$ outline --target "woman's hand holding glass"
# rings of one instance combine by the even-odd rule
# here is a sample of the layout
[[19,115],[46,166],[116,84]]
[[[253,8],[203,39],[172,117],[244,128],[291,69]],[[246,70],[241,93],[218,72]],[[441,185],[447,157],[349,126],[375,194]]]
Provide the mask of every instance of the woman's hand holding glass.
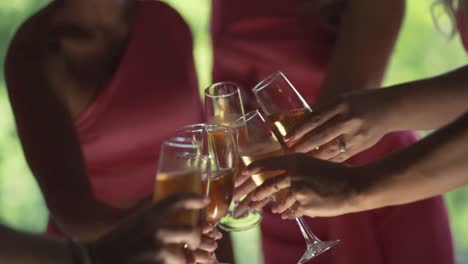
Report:
[[304,121],[293,129],[286,137],[286,142],[295,142],[292,147],[292,151],[308,153],[317,158],[337,162],[341,162],[346,160],[358,153],[363,151],[375,145],[389,130],[388,116],[390,112],[386,106],[389,100],[380,89],[360,91],[348,94],[331,103],[316,106],[313,112],[308,115]]
[[[187,210],[200,210],[205,208],[208,204],[210,200],[200,195],[192,194],[180,194],[172,196],[154,204],[151,207],[142,209],[133,215],[127,218],[109,233],[96,241],[92,242],[88,245],[92,261],[98,263],[172,263],[176,264],[195,263],[212,263],[209,254],[200,254],[199,251],[203,249],[208,250],[213,247],[213,240],[205,239],[202,238],[202,233],[199,227],[189,227],[185,225],[173,224],[167,224],[166,219],[173,217],[182,211]],[[185,244],[191,251],[185,252],[174,246],[178,244]],[[209,233],[208,228],[204,232]]]
[[251,194],[253,201],[261,201],[278,192],[289,188],[289,192],[287,196],[284,200],[279,202],[272,207],[272,212],[276,213],[280,213],[283,219],[293,219],[301,216],[318,217],[324,217],[335,216],[358,211],[358,206],[362,206],[362,194],[372,186],[373,182],[372,177],[368,177],[363,167],[352,167],[342,164],[313,158],[306,154],[299,153],[282,156],[269,158],[251,163],[248,167],[244,169],[241,175],[235,183],[241,183],[253,175],[269,171],[283,171],[283,174],[267,180],[253,192]]

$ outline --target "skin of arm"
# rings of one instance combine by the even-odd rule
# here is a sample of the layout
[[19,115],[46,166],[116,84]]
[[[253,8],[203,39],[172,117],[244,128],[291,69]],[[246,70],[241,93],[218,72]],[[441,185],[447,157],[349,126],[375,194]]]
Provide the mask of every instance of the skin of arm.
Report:
[[72,264],[73,262],[69,246],[62,240],[54,238],[50,238],[31,234],[17,232],[0,225],[0,262],[5,263],[37,264]]
[[382,89],[379,102],[382,102],[385,98],[388,102],[383,117],[387,124],[386,131],[411,130],[421,130],[436,129],[449,123],[457,118],[462,113],[468,110],[468,88],[466,85],[468,82],[468,65],[447,73],[430,78],[402,84],[391,87],[387,89]]
[[382,0],[356,0],[354,1],[346,1],[345,7],[341,18],[336,45],[330,64],[327,76],[322,85],[321,93],[317,102],[319,103],[335,97],[340,94],[359,89],[379,87],[383,79],[387,64],[398,36],[405,12],[405,0],[388,1]]
[[465,113],[454,122],[428,136],[417,143],[403,150],[362,168],[363,172],[368,178],[376,177],[375,183],[362,195],[359,210],[366,210],[391,205],[403,204],[420,200],[445,193],[468,184],[468,113]]
[[[82,240],[91,240],[106,232],[123,216],[129,213],[129,210],[114,209],[98,201],[95,197],[88,179],[79,141],[74,127],[73,116],[79,101],[84,102],[95,93],[84,92],[80,94],[67,93],[63,96],[56,91],[59,89],[68,90],[76,84],[73,79],[74,75],[68,72],[73,65],[73,59],[62,51],[65,46],[71,50],[80,46],[73,46],[74,27],[62,22],[56,28],[51,21],[56,18],[51,14],[67,5],[79,5],[76,0],[63,2],[54,2],[27,21],[19,30],[15,36],[8,51],[5,63],[5,74],[8,92],[15,117],[19,135],[28,163],[44,194],[49,209],[56,219],[62,223],[68,233]],[[53,31],[68,31],[64,34],[70,38],[55,38]],[[77,98],[73,104],[68,98]],[[70,15],[71,20],[78,18]]]
[[[385,134],[396,131],[409,130],[421,130],[436,129],[456,119],[460,114],[468,110],[468,89],[465,84],[468,83],[468,65],[453,71],[434,77],[401,84],[381,89],[372,89],[356,91],[340,96],[338,100],[315,111],[305,122],[288,135],[289,139],[298,143],[293,147],[296,152],[310,152],[314,157],[340,162],[372,146],[380,140]],[[336,140],[337,136],[349,146],[346,152],[340,153]],[[320,145],[320,151],[313,150]]]
[[[166,220],[181,210],[200,210],[210,203],[208,198],[194,194],[180,194],[166,199],[137,212],[121,221],[117,227],[106,235],[101,237],[97,240],[89,243],[80,243],[32,234],[23,233],[12,230],[0,225],[0,262],[11,264],[62,264],[93,263],[137,264],[142,263],[187,263],[188,260],[199,263],[210,263],[211,257],[209,253],[198,252],[197,248],[210,247],[212,251],[216,246],[214,240],[210,241],[201,237],[201,227],[189,227],[181,225],[167,225]],[[173,244],[186,244],[187,248],[195,251],[174,251]],[[213,237],[219,235],[216,230],[211,227],[206,226],[204,232],[212,232]]]
[[284,170],[284,174],[268,179],[251,194],[253,202],[260,202],[279,190],[289,188],[289,195],[282,201],[277,202],[271,211],[282,214],[283,218],[293,219],[300,216],[305,215],[312,217],[328,217],[369,210],[394,205],[404,204],[414,202],[445,193],[468,184],[468,111],[455,121],[407,148],[395,152],[381,159],[359,167],[354,167],[344,164],[313,158],[307,154],[295,153],[253,162],[245,169],[236,181],[238,185],[253,175],[266,171],[277,170]]

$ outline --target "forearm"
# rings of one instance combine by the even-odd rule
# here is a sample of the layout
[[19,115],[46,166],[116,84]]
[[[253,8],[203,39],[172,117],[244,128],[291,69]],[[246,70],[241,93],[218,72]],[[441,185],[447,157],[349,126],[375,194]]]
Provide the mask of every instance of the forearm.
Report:
[[[88,230],[93,234],[103,227],[115,221],[112,208],[105,206],[95,198],[92,187],[87,175],[85,164],[78,136],[75,130],[72,118],[65,106],[58,98],[50,87],[48,78],[44,72],[48,70],[54,73],[58,73],[62,67],[48,68],[48,64],[44,62],[44,51],[42,45],[28,41],[27,35],[32,32],[24,32],[23,27],[17,34],[10,47],[5,64],[5,74],[8,92],[15,117],[19,135],[26,158],[44,194],[48,206],[53,215],[63,223],[68,232],[79,237],[84,232]],[[22,75],[27,73],[27,79]]]
[[405,3],[401,0],[391,1],[359,0],[355,1],[348,1],[342,16],[335,49],[332,57],[326,77],[322,85],[322,89],[319,100],[325,100],[336,97],[338,95],[358,89],[362,89],[380,87],[390,56],[392,52],[400,29],[404,14]]
[[0,263],[21,264],[73,264],[71,252],[65,241],[57,239],[44,237],[42,236],[17,232],[0,226]]
[[419,130],[436,129],[456,119],[462,113],[468,111],[468,87],[466,86],[468,82],[468,65],[451,72],[431,78],[398,85],[386,88],[378,92],[385,98],[384,106],[385,118],[389,131],[408,130]]
[[365,193],[363,206],[369,209],[412,202],[442,194],[448,191],[464,186],[468,183],[468,112],[454,122],[404,150],[395,153],[373,164],[367,166],[364,170],[367,177],[377,177],[370,181],[375,183]]

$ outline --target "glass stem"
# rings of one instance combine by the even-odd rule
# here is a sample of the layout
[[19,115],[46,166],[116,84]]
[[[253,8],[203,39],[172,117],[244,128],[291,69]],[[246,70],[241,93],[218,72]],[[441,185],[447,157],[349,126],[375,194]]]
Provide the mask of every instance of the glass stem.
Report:
[[311,231],[309,227],[304,220],[303,217],[295,218],[303,236],[308,247],[313,244],[317,242],[321,242],[321,240]]

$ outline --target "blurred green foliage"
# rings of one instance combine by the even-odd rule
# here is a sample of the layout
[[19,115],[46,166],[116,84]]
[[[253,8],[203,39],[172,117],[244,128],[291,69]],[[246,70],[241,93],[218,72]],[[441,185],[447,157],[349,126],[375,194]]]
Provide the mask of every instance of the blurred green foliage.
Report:
[[[47,212],[39,190],[27,166],[17,137],[12,114],[7,98],[3,76],[3,63],[8,44],[10,39],[21,22],[49,0],[12,0],[1,2],[0,7],[0,186],[0,222],[24,230],[40,232],[44,229],[47,219]],[[449,39],[443,34],[435,30],[430,13],[431,1],[408,1],[407,15],[401,35],[386,78],[387,85],[430,76],[448,71],[466,63],[467,57],[457,36],[453,39]],[[210,0],[187,1],[183,0],[164,0],[177,9],[187,21],[194,33],[194,51],[201,89],[210,83],[212,54],[209,38],[209,24]],[[468,204],[468,190],[465,188],[446,195],[456,242],[459,259],[459,263],[468,263]],[[253,264],[262,262],[258,247],[259,229],[247,232],[238,233],[234,235],[237,262]]]

